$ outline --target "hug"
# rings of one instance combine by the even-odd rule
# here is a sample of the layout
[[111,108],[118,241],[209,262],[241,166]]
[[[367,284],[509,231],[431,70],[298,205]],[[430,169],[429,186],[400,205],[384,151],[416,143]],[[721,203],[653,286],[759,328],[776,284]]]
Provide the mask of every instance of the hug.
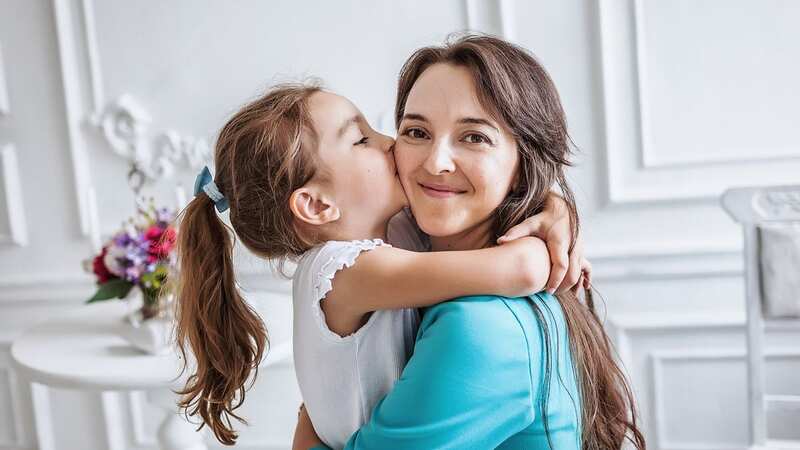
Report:
[[228,207],[234,234],[248,250],[265,259],[296,264],[293,274],[294,360],[302,400],[293,448],[400,449],[620,449],[626,442],[644,450],[634,397],[597,313],[592,296],[591,267],[580,246],[578,209],[564,170],[570,166],[573,147],[557,88],[539,61],[521,47],[492,36],[469,34],[412,53],[399,74],[395,112],[396,139],[375,131],[352,102],[313,83],[279,84],[235,113],[221,129],[214,152],[215,173],[180,216],[177,336],[182,351],[193,353],[197,365],[182,393],[181,406],[208,426],[221,443],[234,444],[237,436],[230,419],[245,420],[235,412],[268,347],[268,332],[258,314],[244,301],[233,274],[233,237],[216,212]]

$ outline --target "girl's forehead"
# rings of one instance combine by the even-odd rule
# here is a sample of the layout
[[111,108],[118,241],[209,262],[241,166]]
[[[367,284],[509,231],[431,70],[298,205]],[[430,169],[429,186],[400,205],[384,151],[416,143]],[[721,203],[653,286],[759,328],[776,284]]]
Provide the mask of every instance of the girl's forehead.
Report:
[[318,133],[321,137],[330,135],[334,137],[339,134],[339,131],[356,117],[361,117],[361,113],[355,105],[345,97],[330,92],[320,91],[313,94],[309,99],[309,106],[310,114]]

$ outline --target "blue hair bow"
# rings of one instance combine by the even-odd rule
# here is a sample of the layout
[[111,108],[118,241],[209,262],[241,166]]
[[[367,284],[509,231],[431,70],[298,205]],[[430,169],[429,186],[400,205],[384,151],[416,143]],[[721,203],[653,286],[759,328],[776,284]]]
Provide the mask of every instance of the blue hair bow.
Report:
[[196,178],[194,188],[194,195],[196,196],[202,192],[203,192],[213,201],[218,212],[223,212],[229,208],[229,204],[228,200],[219,190],[215,183],[207,166],[205,166]]

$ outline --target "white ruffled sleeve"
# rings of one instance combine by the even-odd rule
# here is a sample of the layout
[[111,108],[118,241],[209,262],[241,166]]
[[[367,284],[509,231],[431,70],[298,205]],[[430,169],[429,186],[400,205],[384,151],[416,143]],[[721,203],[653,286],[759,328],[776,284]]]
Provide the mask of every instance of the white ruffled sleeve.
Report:
[[329,241],[322,246],[313,261],[312,266],[308,268],[313,285],[312,290],[311,307],[317,323],[324,333],[335,336],[337,339],[342,338],[328,328],[320,303],[332,289],[332,283],[337,271],[353,266],[361,253],[383,246],[392,247],[380,239],[368,239],[355,241]]

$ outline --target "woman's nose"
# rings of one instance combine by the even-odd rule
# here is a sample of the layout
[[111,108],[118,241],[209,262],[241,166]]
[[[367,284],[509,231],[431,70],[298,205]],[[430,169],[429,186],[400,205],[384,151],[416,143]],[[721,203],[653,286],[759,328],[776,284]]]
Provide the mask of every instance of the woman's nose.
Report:
[[452,158],[450,145],[443,141],[442,141],[432,143],[431,150],[423,165],[426,170],[433,175],[438,175],[444,173],[451,173],[455,171],[455,165]]

